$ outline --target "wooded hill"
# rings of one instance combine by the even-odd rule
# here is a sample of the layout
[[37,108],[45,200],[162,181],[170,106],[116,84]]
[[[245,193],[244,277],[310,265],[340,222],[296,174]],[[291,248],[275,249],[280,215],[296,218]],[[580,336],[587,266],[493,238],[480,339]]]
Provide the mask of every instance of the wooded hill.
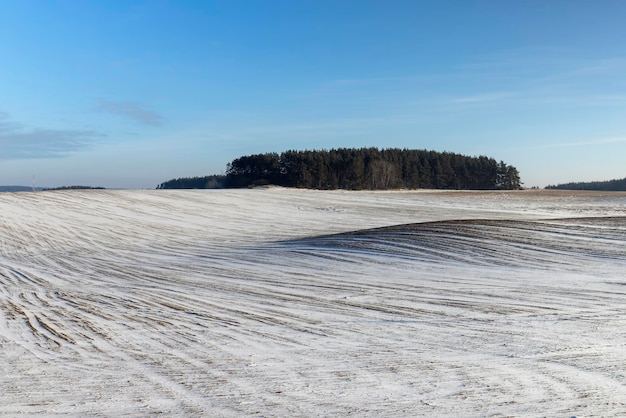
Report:
[[362,148],[358,149],[342,148],[338,149],[315,151],[287,151],[280,154],[276,153],[255,154],[238,158],[227,165],[226,175],[176,179],[165,182],[158,186],[159,189],[182,188],[231,188],[267,185],[320,189],[331,189],[374,190],[403,188],[414,189],[520,189],[521,183],[518,170],[514,167],[484,156],[470,157],[453,153],[421,150]]
[[547,186],[546,189],[576,190],[583,190],[606,191],[626,191],[626,178],[622,179],[618,179],[606,181],[584,182],[574,182]]

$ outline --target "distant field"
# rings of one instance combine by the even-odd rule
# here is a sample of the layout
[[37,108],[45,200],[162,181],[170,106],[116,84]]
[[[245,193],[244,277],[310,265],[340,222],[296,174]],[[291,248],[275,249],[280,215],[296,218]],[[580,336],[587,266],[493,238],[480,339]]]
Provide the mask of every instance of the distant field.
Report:
[[482,192],[417,191],[371,192],[321,191],[272,188],[247,190],[185,190],[131,191],[85,190],[1,194],[0,202],[0,415],[145,416],[408,416],[626,416],[626,193],[550,191]]

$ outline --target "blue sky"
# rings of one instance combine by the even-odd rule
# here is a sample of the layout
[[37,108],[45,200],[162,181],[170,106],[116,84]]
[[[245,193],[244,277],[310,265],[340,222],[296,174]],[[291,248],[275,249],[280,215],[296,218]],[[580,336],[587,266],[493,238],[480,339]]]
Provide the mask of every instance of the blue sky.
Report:
[[149,1],[8,0],[0,2],[0,184],[30,185],[34,174],[39,186],[88,185],[118,188],[151,188],[171,178],[223,173],[228,162],[241,155],[284,150],[374,146],[425,149],[489,156],[518,167],[526,187],[573,181],[608,180],[626,175],[626,1],[419,1],[415,0]]

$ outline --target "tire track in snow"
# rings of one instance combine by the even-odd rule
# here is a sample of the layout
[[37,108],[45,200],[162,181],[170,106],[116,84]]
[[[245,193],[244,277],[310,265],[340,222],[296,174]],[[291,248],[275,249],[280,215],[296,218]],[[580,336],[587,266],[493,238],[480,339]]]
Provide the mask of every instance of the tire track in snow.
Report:
[[[283,190],[220,192],[65,192],[0,196],[0,342],[5,360],[0,366],[0,414],[140,415],[249,415],[300,416],[357,414],[362,416],[471,415],[618,415],[625,410],[624,345],[624,234],[623,203],[618,196],[568,199],[563,211],[563,194],[336,193]],[[581,212],[596,218],[574,218]]]

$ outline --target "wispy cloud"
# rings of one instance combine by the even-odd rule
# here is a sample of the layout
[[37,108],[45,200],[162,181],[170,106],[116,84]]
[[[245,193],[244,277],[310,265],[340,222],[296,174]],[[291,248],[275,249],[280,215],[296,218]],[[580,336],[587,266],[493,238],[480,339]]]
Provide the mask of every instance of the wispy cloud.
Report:
[[608,138],[600,138],[584,140],[577,141],[549,143],[537,146],[537,148],[562,148],[571,147],[590,146],[609,144],[622,143],[626,143],[626,137],[612,137]]
[[620,58],[606,58],[604,59],[600,59],[578,63],[574,67],[560,76],[585,77],[621,76],[626,68],[626,59]]
[[508,98],[509,98],[515,94],[511,92],[496,92],[492,93],[486,93],[455,97],[447,100],[448,103],[457,104],[476,104],[493,102]]
[[0,135],[4,132],[6,132],[17,129],[18,125],[10,121],[10,117],[8,113],[0,111]]
[[536,99],[535,103],[543,104],[566,105],[572,107],[584,107],[588,108],[607,107],[622,108],[626,107],[626,95],[612,94],[587,94],[574,92],[572,93],[563,93],[559,95],[558,92],[553,94],[547,94]]
[[91,130],[54,129],[38,128],[30,128],[10,120],[8,113],[0,112],[0,160],[43,158],[56,158],[65,156],[73,152],[89,148],[104,138],[104,134]]
[[380,83],[396,83],[422,81],[427,81],[432,78],[432,76],[420,75],[406,75],[408,76],[369,77],[346,79],[337,79],[328,81],[323,85],[328,86],[338,87],[349,86],[359,86]]
[[607,95],[615,93],[617,89],[623,90],[623,75],[626,70],[626,59],[619,57],[610,57],[599,58],[575,49],[540,47],[515,49],[476,58],[460,68],[462,74],[477,85],[494,90],[506,89],[518,93],[522,96],[553,94]]
[[159,126],[164,122],[164,117],[158,113],[152,110],[148,106],[139,103],[124,101],[114,101],[101,99],[96,106],[97,111],[123,117],[142,124],[152,126]]

